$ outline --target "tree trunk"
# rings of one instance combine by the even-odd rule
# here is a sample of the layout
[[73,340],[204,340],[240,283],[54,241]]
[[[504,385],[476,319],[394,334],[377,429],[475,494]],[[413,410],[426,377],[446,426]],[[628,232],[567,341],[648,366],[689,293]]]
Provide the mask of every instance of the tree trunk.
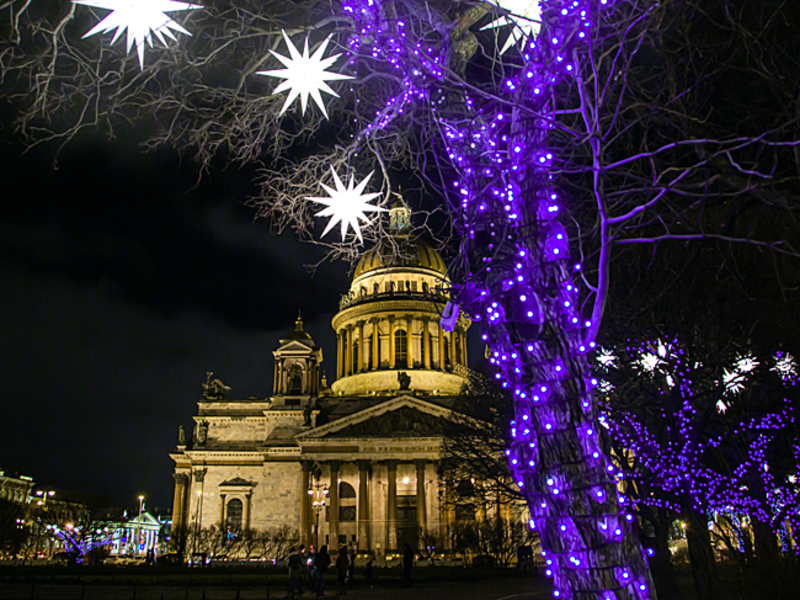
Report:
[[658,596],[660,600],[682,600],[683,597],[676,584],[672,561],[672,555],[669,548],[669,537],[672,519],[670,513],[662,508],[652,508],[647,510],[651,517],[650,521],[653,526],[654,538],[643,541],[654,550],[648,562]]
[[703,515],[692,511],[686,515],[686,532],[690,562],[693,581],[700,600],[716,600],[717,575],[716,570],[716,565],[707,524],[707,518]]

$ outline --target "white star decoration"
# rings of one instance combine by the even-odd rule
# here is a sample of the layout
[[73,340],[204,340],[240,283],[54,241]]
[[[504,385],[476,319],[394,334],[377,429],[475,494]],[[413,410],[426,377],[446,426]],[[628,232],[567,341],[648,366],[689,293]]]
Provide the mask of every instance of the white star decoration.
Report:
[[260,71],[256,74],[282,78],[286,80],[275,88],[272,95],[290,90],[280,113],[281,116],[293,101],[299,96],[301,100],[302,115],[305,113],[310,95],[327,119],[328,117],[320,92],[339,97],[337,93],[327,85],[326,81],[353,79],[353,77],[326,71],[336,61],[341,54],[336,54],[327,58],[322,58],[329,42],[330,36],[324,40],[313,54],[309,57],[308,36],[306,38],[302,56],[283,30],[282,33],[290,53],[290,59],[271,50],[269,51],[287,68],[278,70]]
[[492,29],[510,25],[511,29],[510,34],[500,52],[502,55],[517,41],[521,45],[538,34],[541,24],[541,11],[539,0],[486,0],[491,4],[508,12],[482,28],[480,30]]
[[307,197],[306,199],[329,206],[314,215],[318,217],[332,217],[322,235],[326,235],[337,223],[341,222],[341,230],[342,240],[344,240],[349,226],[353,229],[359,240],[363,242],[360,228],[359,219],[369,222],[366,212],[388,212],[385,208],[372,205],[368,202],[381,195],[378,193],[362,194],[373,173],[372,171],[367,177],[354,187],[354,178],[352,174],[346,188],[333,168],[331,168],[336,188],[336,190],[320,182],[320,184],[329,195],[329,198],[315,197]]
[[169,0],[72,0],[75,3],[113,11],[82,37],[84,38],[116,29],[111,44],[115,43],[122,33],[127,29],[127,53],[135,43],[141,68],[143,69],[145,41],[153,48],[153,33],[163,45],[167,45],[166,37],[175,40],[173,30],[187,35],[191,33],[167,16],[166,12],[191,10],[203,8],[199,5]]

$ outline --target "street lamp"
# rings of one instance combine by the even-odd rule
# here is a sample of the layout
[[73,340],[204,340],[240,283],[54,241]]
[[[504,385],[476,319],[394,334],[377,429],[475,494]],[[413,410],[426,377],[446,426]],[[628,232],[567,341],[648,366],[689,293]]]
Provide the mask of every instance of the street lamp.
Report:
[[327,485],[322,485],[317,482],[313,485],[312,489],[308,489],[308,494],[314,498],[312,505],[315,515],[315,552],[319,552],[319,515],[325,506],[326,504],[326,498],[329,492]]
[[137,525],[136,537],[134,550],[135,550],[134,554],[137,555],[140,553],[140,535],[142,515],[144,495],[138,496],[139,503],[139,507]]
[[[53,490],[38,490],[33,494],[38,498],[36,505],[46,512],[47,509],[47,502],[48,498],[52,498],[56,492]],[[37,532],[34,558],[38,557],[39,553],[39,547],[41,539],[41,532],[42,528],[41,515],[37,516]]]

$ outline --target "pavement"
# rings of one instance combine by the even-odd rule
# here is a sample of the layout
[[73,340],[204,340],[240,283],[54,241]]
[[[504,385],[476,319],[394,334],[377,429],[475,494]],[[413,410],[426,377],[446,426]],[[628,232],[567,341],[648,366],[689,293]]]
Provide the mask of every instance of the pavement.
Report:
[[[288,597],[284,590],[268,590],[251,587],[238,589],[234,586],[206,587],[164,586],[137,586],[90,584],[63,584],[59,585],[41,584],[0,584],[0,597],[4,600],[224,600],[283,600]],[[542,600],[552,598],[550,582],[543,578],[503,578],[494,580],[455,582],[438,582],[426,581],[406,588],[394,585],[369,587],[363,582],[344,596],[338,596],[334,585],[326,590],[325,598],[332,600]],[[306,592],[298,600],[315,600],[313,595]]]

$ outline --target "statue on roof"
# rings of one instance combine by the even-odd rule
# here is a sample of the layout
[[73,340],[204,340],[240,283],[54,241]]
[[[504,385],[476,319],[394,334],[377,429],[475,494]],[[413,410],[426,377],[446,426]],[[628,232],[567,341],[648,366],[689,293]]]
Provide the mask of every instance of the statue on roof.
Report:
[[397,377],[400,387],[400,391],[410,390],[411,377],[405,372],[400,371],[402,372],[398,372]]
[[217,402],[224,401],[227,393],[231,388],[223,383],[220,379],[211,379],[213,372],[207,372],[207,382],[202,384],[204,390],[202,398],[203,401],[212,402]]

